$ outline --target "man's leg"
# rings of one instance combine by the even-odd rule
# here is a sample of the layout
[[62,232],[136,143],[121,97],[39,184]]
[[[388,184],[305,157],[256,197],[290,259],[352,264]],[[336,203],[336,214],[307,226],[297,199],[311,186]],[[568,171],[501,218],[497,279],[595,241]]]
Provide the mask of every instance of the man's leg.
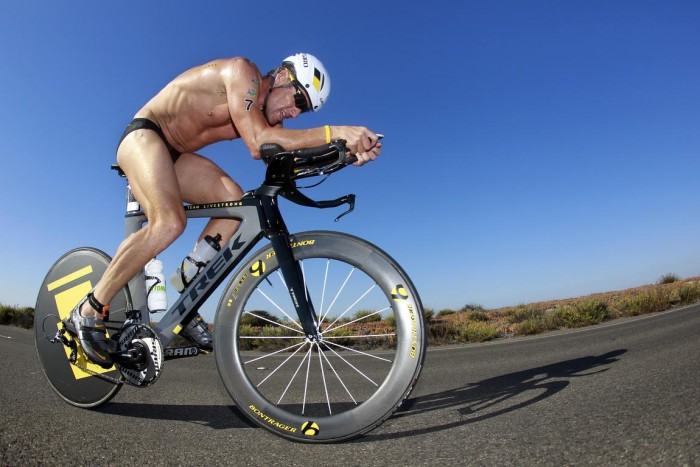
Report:
[[132,191],[148,218],[148,224],[142,229],[124,240],[119,247],[113,259],[92,293],[92,300],[83,302],[78,312],[72,314],[72,319],[78,330],[80,341],[90,359],[105,366],[111,365],[104,333],[104,327],[98,317],[93,300],[99,304],[108,304],[130,279],[143,270],[147,262],[170,245],[184,230],[186,221],[175,170],[168,150],[157,134],[149,130],[136,130],[128,135],[121,144],[117,154],[118,163],[128,178]]
[[[235,182],[217,165],[209,159],[194,153],[187,153],[181,155],[174,167],[179,181],[183,200],[192,204],[200,204],[239,200],[243,194],[241,187]],[[199,238],[200,239],[207,235],[215,236],[218,232],[222,237],[222,244],[227,243],[236,231],[241,223],[237,220],[227,219],[210,219]]]
[[[180,184],[180,191],[185,201],[194,204],[200,204],[239,200],[243,194],[241,188],[222,170],[210,160],[196,154],[191,153],[182,155],[178,158],[175,168]],[[206,351],[213,351],[213,336],[203,318],[198,313],[182,331],[181,335],[189,339],[202,349]],[[224,245],[228,242],[240,225],[239,220],[225,219],[211,219],[199,237],[200,241],[206,234],[215,237],[217,234],[221,235],[221,244]]]

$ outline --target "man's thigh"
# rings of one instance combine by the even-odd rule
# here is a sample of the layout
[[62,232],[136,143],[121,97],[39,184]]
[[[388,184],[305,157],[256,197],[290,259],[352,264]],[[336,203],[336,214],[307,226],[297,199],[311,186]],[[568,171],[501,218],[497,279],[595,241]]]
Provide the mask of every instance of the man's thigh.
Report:
[[183,153],[174,165],[181,193],[184,201],[194,204],[199,204],[238,199],[242,196],[242,190],[219,166],[209,159],[194,153]]
[[176,206],[181,206],[182,199],[175,169],[167,147],[156,133],[150,130],[135,130],[124,138],[117,152],[117,161],[127,177],[133,193],[147,214]]

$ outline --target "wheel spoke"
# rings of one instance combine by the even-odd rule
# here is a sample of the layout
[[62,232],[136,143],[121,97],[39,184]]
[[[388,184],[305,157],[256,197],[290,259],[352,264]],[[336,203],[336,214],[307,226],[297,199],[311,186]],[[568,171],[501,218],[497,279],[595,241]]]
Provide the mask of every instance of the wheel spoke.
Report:
[[[347,284],[350,278],[355,270],[354,266],[349,272],[346,277],[345,280],[337,292],[328,309],[324,318],[329,314],[335,303],[341,294],[343,290]],[[343,315],[342,315],[335,320],[341,319]],[[331,325],[335,323],[335,321],[331,324]]]
[[[303,331],[301,330],[295,329],[278,322],[269,319],[259,315],[252,312],[247,311],[243,313],[245,314],[243,315],[249,315],[261,320],[268,322],[275,326],[279,326],[280,327],[285,328],[295,333],[303,335]],[[297,337],[299,336],[295,336],[293,337]]]
[[[363,372],[353,365],[346,359],[340,355],[332,348],[328,345],[328,349],[336,356],[354,370],[360,375],[362,376],[375,386],[379,385]],[[381,357],[374,357],[388,362],[392,362],[390,360],[379,358]],[[368,354],[364,355],[373,356]],[[336,345],[338,344],[333,344]],[[363,352],[358,352],[361,353]]]
[[[301,342],[301,343],[289,346],[276,351],[244,362],[244,365],[270,357],[283,352],[288,351],[296,347],[300,347],[293,353],[296,354],[300,348],[301,349],[305,342]],[[257,337],[244,337],[247,338],[259,338]]]
[[321,372],[321,377],[323,384],[326,399],[328,407],[328,412],[330,416],[332,412],[330,397],[328,393],[328,389],[323,363],[323,356],[322,358],[323,353],[319,344],[315,344],[318,350],[319,360],[319,365]]
[[306,380],[305,378],[304,393],[302,403],[302,409],[301,414],[305,414],[306,405],[308,390],[309,378],[311,363],[311,354],[314,346],[310,346],[307,355],[308,358],[307,363]]
[[310,352],[307,352],[306,354],[299,364],[294,373],[290,379],[289,382],[282,393],[277,403],[277,405],[281,404],[281,403],[289,388],[293,382],[295,380],[298,373],[301,368],[306,360],[306,359],[310,357]]
[[[347,323],[342,324],[335,327],[331,327],[341,318],[336,319],[333,323],[332,322],[329,326],[324,332],[327,333],[350,325],[360,321],[367,320],[370,316],[378,315],[385,311],[390,309],[390,306],[383,309],[361,317]],[[353,304],[353,306],[361,300],[369,291],[369,290]],[[349,308],[344,314],[351,309]]]
[[302,326],[293,318],[285,311],[273,300],[266,294],[263,292],[261,288],[257,288],[256,290],[261,294],[278,310],[293,323],[301,329],[302,329]]
[[[319,346],[319,354],[322,355],[325,360],[335,375],[337,379],[344,389],[355,405],[359,405],[356,400],[351,393],[336,370],[334,366]],[[330,410],[330,400],[329,402],[329,412]]]
[[[329,344],[347,351],[375,359],[391,363],[394,361],[389,359],[388,359],[375,355],[355,349],[348,347],[332,342],[324,341],[325,344]],[[341,359],[343,358],[339,356]]]

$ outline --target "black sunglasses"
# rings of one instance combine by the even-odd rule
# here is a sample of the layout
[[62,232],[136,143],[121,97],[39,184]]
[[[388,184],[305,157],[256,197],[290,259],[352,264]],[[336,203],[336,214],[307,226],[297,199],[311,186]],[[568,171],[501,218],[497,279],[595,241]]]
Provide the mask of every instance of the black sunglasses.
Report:
[[290,82],[294,87],[296,91],[294,95],[295,106],[300,109],[302,113],[306,112],[310,110],[309,101],[306,92],[300,84],[294,79]]

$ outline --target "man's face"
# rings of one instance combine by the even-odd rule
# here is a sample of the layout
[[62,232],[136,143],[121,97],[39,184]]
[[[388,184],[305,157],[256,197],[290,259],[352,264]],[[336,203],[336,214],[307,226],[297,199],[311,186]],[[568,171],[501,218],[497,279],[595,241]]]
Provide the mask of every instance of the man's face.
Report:
[[268,100],[265,114],[270,125],[275,125],[288,118],[295,118],[302,113],[310,110],[310,105],[308,97],[297,81],[292,80],[283,85],[272,88]]

